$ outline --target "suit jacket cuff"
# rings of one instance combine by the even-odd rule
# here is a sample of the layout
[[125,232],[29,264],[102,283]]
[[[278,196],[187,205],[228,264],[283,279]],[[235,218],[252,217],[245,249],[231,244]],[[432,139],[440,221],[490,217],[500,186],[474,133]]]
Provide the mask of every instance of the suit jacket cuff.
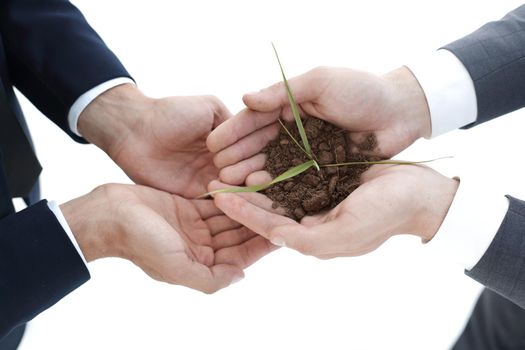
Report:
[[491,289],[522,307],[525,308],[525,260],[525,202],[507,195],[510,203],[509,209],[494,239],[486,252],[476,266],[471,270],[466,272],[466,274]]
[[82,259],[87,269],[87,262],[81,249],[72,231],[59,206],[55,201],[50,201],[52,202],[48,202],[48,206],[55,216],[66,234],[77,251],[77,252]]
[[35,205],[0,221],[0,339],[18,325],[26,323],[40,313],[53,305],[66,295],[87,281],[91,277],[82,259],[55,216],[48,206],[46,201],[41,201]]

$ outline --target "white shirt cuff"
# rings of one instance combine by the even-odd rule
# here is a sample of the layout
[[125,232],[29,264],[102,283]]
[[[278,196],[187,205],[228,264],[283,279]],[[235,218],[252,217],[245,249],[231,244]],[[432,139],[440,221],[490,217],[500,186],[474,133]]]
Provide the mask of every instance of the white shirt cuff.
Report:
[[126,84],[135,84],[134,81],[129,78],[125,77],[120,77],[105,82],[91,89],[85,93],[80,96],[74,103],[71,107],[68,114],[68,122],[70,130],[76,135],[81,136],[78,130],[78,121],[81,114],[88,105],[96,98],[103,93],[110,89],[119,85]]
[[461,179],[456,195],[440,228],[434,237],[426,246],[434,250],[440,255],[445,256],[462,265],[465,269],[470,270],[477,264],[488,248],[497,233],[508,210],[509,204],[508,199],[500,193],[478,183],[471,177],[466,177]]
[[429,108],[431,118],[432,130],[431,138],[467,125],[476,121],[477,117],[477,100],[473,81],[463,64],[454,54],[449,51],[441,48],[430,55],[411,64],[407,65],[418,81],[425,94]]
[[71,230],[58,204],[54,201],[49,201],[48,204],[49,209],[53,212],[59,222],[68,236],[75,248],[87,267],[87,262],[80,248],[78,243]]

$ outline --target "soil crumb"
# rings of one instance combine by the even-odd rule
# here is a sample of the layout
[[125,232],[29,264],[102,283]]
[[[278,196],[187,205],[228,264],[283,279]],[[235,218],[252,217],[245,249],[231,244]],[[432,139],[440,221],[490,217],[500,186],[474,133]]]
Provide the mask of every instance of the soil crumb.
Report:
[[[335,207],[359,186],[361,174],[371,166],[361,165],[330,167],[321,167],[320,171],[312,167],[304,173],[274,185],[262,192],[274,201],[273,208],[281,207],[285,209],[290,217],[299,221],[306,215],[312,215]],[[376,161],[382,158],[365,155],[361,152],[371,151],[376,148],[377,142],[374,134],[368,135],[363,143],[357,144],[352,142],[347,131],[317,118],[310,117],[304,120],[305,130],[314,156],[320,165],[360,161]],[[303,163],[309,160],[308,156],[296,145],[282,127],[279,136],[268,144],[263,151],[267,156],[265,168],[274,178],[292,167]],[[294,122],[285,125],[297,141],[302,142],[296,126]]]

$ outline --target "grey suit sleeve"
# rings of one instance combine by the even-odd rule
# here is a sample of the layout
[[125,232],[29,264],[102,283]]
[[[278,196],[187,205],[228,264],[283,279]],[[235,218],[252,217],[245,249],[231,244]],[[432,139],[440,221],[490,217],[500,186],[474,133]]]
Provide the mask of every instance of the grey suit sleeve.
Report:
[[493,241],[481,259],[470,271],[466,271],[467,275],[522,307],[525,308],[525,202],[507,195],[510,203],[509,209]]
[[443,47],[457,56],[463,63],[473,80],[477,98],[478,114],[476,122],[467,126],[468,128],[521,108],[525,106],[525,5],[522,5],[498,21],[487,23],[478,30],[467,36]]

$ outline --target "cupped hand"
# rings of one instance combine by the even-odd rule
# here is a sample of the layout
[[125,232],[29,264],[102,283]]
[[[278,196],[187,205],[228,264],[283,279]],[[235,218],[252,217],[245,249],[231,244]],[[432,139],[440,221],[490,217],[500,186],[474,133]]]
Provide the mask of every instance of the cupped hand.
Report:
[[112,256],[128,259],[138,266],[154,279],[174,284],[182,285],[208,293],[217,291],[244,277],[243,269],[276,248],[265,239],[230,219],[217,209],[211,200],[189,200],[144,186],[116,185],[104,185],[89,194],[62,205],[62,210],[87,260],[91,261],[100,258]]
[[[389,158],[403,150],[419,138],[430,135],[431,129],[429,112],[424,94],[416,79],[408,69],[403,67],[383,76],[379,76],[365,72],[350,69],[321,67],[289,80],[289,84],[303,116],[312,116],[328,121],[348,131],[352,140],[358,144],[362,142],[372,133],[376,136],[377,146],[372,153],[377,156]],[[287,120],[293,120],[284,84],[280,82],[258,92],[245,95],[243,99],[248,108],[222,124],[210,134],[207,143],[210,150],[215,153],[215,164],[222,169],[240,162],[249,167],[256,168],[264,160],[264,156],[258,154],[268,141],[276,137],[280,127],[276,120],[281,117]],[[238,173],[238,168],[225,169],[221,174],[222,181],[234,184],[241,184],[246,173]]]
[[[298,223],[271,208],[271,200],[259,193],[241,194],[225,193],[215,194],[215,203],[225,214],[266,238],[276,245],[289,247],[302,253],[324,259],[346,256],[358,256],[374,250],[394,235],[405,234],[419,235],[424,241],[430,240],[438,230],[447,213],[458,187],[458,181],[445,177],[428,167],[412,165],[375,165],[362,175],[362,185],[358,188],[336,207],[324,213],[305,217]],[[214,181],[209,189],[217,189],[226,185]]]
[[212,130],[231,116],[227,108],[214,96],[172,97],[156,99],[146,97],[133,85],[128,84],[116,87],[99,96],[88,106],[79,119],[79,130],[85,138],[101,147],[124,171],[134,182],[177,194],[186,198],[194,198],[206,192],[206,185],[218,176],[218,170],[212,162],[213,154],[206,148],[206,139]]

